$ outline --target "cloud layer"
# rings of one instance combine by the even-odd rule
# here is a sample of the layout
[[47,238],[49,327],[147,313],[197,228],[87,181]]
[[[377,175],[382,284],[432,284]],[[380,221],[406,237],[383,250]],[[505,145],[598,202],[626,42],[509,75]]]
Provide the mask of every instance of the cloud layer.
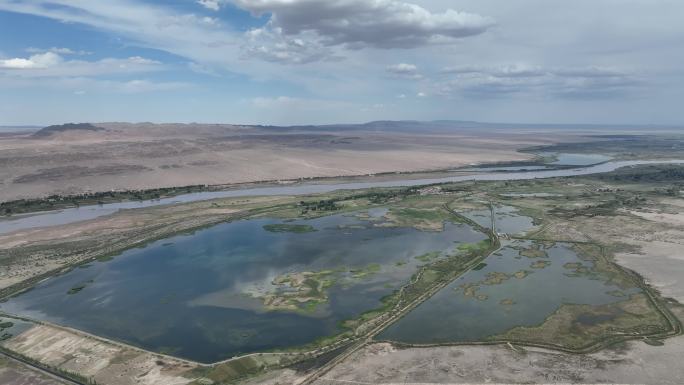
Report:
[[606,97],[623,93],[638,86],[640,82],[638,75],[610,68],[594,67],[571,67],[551,68],[522,64],[495,66],[465,66],[447,67],[439,71],[444,75],[435,84],[438,93],[446,95],[463,94],[480,97],[505,97],[511,94],[532,94],[561,97]]
[[421,79],[423,76],[418,72],[418,68],[416,65],[407,63],[400,63],[392,65],[386,67],[386,71],[394,77],[410,79]]
[[163,66],[160,62],[138,56],[130,57],[121,59],[117,58],[107,58],[95,61],[71,60],[66,60],[61,56],[51,51],[24,58],[19,57],[0,60],[0,74],[4,73],[19,77],[33,77],[37,78],[44,77],[95,76],[113,74],[126,74],[146,72],[161,70]]
[[449,9],[441,13],[433,13],[417,5],[393,0],[236,0],[234,4],[257,15],[268,14],[272,15],[268,27],[275,30],[285,36],[298,36],[304,33],[313,33],[323,45],[344,45],[355,48],[369,47],[380,48],[414,48],[429,44],[450,42],[456,39],[481,34],[494,24],[493,19],[474,14]]
[[[616,7],[613,0],[582,0],[549,4],[548,0],[485,1],[477,0],[245,0],[186,0],[179,2],[140,0],[95,1],[77,0],[0,0],[0,14],[8,22],[0,26],[0,35],[12,38],[0,43],[0,116],[20,118],[21,104],[53,108],[54,117],[70,110],[81,114],[83,103],[109,98],[99,111],[109,111],[110,106],[126,105],[121,114],[137,109],[141,120],[169,120],[165,113],[188,114],[189,120],[288,123],[355,121],[375,119],[459,119],[513,121],[609,121],[634,119],[646,122],[682,119],[678,103],[684,96],[684,50],[677,49],[684,38],[684,25],[679,21],[684,5],[680,0],[661,0],[656,8],[648,0],[629,0]],[[135,97],[118,98],[116,94],[158,92],[153,99],[141,96],[135,105],[127,104]],[[14,33],[24,18],[31,21],[31,33]],[[60,91],[79,99],[70,104]],[[129,120],[133,117],[111,115],[107,119]]]
[[61,63],[62,59],[59,55],[51,52],[47,52],[45,53],[32,55],[28,58],[13,58],[0,60],[0,69],[20,70],[33,69],[45,69]]

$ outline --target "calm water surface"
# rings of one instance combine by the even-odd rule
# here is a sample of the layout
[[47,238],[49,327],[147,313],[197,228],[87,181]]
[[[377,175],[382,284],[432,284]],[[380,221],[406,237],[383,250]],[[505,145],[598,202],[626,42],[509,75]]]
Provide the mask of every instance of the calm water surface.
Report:
[[613,159],[609,156],[598,154],[580,154],[558,153],[542,153],[539,155],[552,155],[556,157],[555,161],[549,163],[550,165],[565,166],[587,166],[609,161],[609,160]]
[[[493,209],[495,229],[498,233],[511,234],[517,234],[525,232],[533,228],[533,219],[524,215],[520,215],[515,207],[496,205]],[[461,214],[486,228],[491,228],[492,224],[492,212],[488,209],[474,210],[463,212]]]
[[[244,220],[223,224],[188,235],[178,236],[153,243],[143,248],[129,250],[108,262],[97,262],[50,279],[1,305],[0,310],[76,328],[95,334],[127,342],[154,351],[161,351],[204,362],[212,362],[242,353],[301,345],[339,331],[339,322],[381,305],[380,299],[408,280],[422,262],[413,257],[435,251],[453,253],[460,242],[477,242],[487,237],[467,226],[447,223],[443,232],[424,232],[409,228],[379,227],[350,215],[334,215],[328,217],[291,223],[312,225],[317,231],[307,233],[275,233],[262,229],[265,224],[282,223],[274,219]],[[310,314],[281,311],[265,311],[261,301],[244,293],[269,288],[274,277],[289,272],[318,271],[334,268],[361,269],[370,264],[380,264],[380,271],[360,279],[342,279],[330,289],[329,301]],[[72,288],[85,286],[77,293],[67,294]],[[370,216],[380,216],[382,212],[372,211]]]
[[[579,263],[588,268],[594,267],[592,262],[581,260],[569,244],[559,243],[545,248],[546,258],[530,258],[520,255],[518,248],[531,246],[530,241],[516,241],[486,259],[487,266],[480,270],[472,270],[459,278],[378,335],[376,339],[415,343],[435,343],[477,341],[503,332],[517,326],[533,326],[541,323],[563,304],[588,304],[597,305],[616,302],[625,298],[615,296],[616,290],[625,295],[636,293],[640,289],[634,288],[623,290],[606,282],[607,277],[574,274],[574,270],[563,265],[567,263]],[[506,273],[508,278],[497,284],[484,284],[489,273]],[[465,288],[472,284],[479,285],[474,296],[466,296]],[[538,261],[545,261],[550,264],[542,268],[531,266]],[[521,271],[527,271],[528,275],[523,278],[518,278],[512,275]]]

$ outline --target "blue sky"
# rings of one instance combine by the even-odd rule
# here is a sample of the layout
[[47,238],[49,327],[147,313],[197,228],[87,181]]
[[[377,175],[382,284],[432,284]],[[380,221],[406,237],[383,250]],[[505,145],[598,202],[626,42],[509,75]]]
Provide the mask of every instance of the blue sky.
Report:
[[358,122],[382,119],[450,119],[510,122],[684,124],[680,106],[684,93],[684,23],[684,2],[677,0],[580,0],[572,1],[526,0],[203,0],[154,1],[150,0],[0,0],[0,125],[59,123],[69,121],[95,121],[216,122],[267,124],[304,124]]

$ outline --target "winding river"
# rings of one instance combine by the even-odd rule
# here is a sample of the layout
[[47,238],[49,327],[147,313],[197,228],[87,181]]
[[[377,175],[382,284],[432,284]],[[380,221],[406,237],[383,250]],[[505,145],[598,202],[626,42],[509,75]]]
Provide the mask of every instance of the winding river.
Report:
[[622,167],[651,164],[684,164],[684,160],[660,160],[656,161],[640,160],[610,161],[585,167],[547,170],[534,170],[507,172],[480,172],[435,178],[386,180],[342,183],[300,183],[296,184],[217,191],[191,193],[157,200],[143,201],[132,201],[79,207],[41,213],[21,215],[0,220],[0,234],[40,227],[58,226],[91,219],[111,214],[123,209],[141,208],[167,204],[182,203],[229,197],[288,195],[297,195],[323,193],[339,190],[349,190],[388,187],[413,186],[464,181],[486,181],[519,180],[585,175],[610,172]]

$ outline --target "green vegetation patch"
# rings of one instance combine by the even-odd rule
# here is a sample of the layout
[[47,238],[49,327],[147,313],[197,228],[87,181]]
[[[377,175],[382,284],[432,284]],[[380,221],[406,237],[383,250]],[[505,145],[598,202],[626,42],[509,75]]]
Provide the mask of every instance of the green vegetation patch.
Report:
[[457,247],[460,253],[474,254],[478,254],[483,252],[491,247],[491,243],[490,239],[486,239],[476,243],[460,243]]
[[348,271],[352,274],[351,277],[357,279],[367,278],[368,277],[378,273],[381,269],[381,264],[373,263],[359,269],[351,269]]
[[542,249],[542,245],[540,244],[533,244],[528,248],[524,248],[519,251],[519,255],[529,258],[548,258],[546,251]]
[[88,205],[94,205],[121,202],[124,201],[142,201],[170,197],[178,195],[211,190],[211,188],[205,185],[195,185],[191,186],[149,189],[143,190],[113,191],[96,192],[73,195],[53,195],[43,198],[14,200],[0,203],[0,215],[11,215],[51,210],[55,210]]
[[445,221],[457,221],[457,218],[449,212],[438,206],[437,207],[425,208],[403,207],[392,207],[385,216],[390,225],[401,227],[413,227],[419,230],[428,231],[443,231]]
[[415,257],[415,259],[421,262],[427,263],[437,258],[441,255],[441,251],[432,251],[434,252],[429,252]]
[[532,272],[527,270],[521,270],[514,273],[513,276],[514,277],[518,279],[523,279],[527,277]]
[[261,290],[248,290],[244,294],[261,300],[266,310],[277,311],[291,311],[305,314],[315,312],[319,306],[327,303],[329,299],[328,294],[329,288],[341,281],[352,281],[366,279],[380,272],[382,268],[381,264],[373,263],[362,267],[349,269],[343,268],[330,269],[318,271],[293,272],[280,275],[274,278],[271,283],[273,287],[265,291]]
[[586,276],[591,275],[592,269],[586,266],[579,262],[568,262],[563,265],[563,268],[573,270],[573,273],[565,273],[566,276],[576,277],[581,276]]
[[619,290],[614,290],[606,292],[609,295],[620,298],[621,297],[626,297],[626,295],[623,291]]
[[84,289],[90,284],[94,282],[92,279],[91,280],[85,281],[84,282],[73,287],[68,290],[67,294],[72,295],[78,293]]
[[[480,288],[484,285],[489,286],[499,285],[512,278],[523,279],[533,272],[525,270],[521,270],[512,274],[500,272],[488,272],[482,280],[475,282],[463,283],[453,290],[457,292],[461,291],[465,297],[481,300],[487,300],[487,296],[479,293]],[[481,262],[478,266],[482,264]]]
[[604,305],[564,304],[539,325],[530,327],[515,327],[502,334],[490,337],[489,340],[500,340],[527,343],[539,343],[558,346],[564,348],[576,350],[585,349],[599,343],[607,343],[621,340],[625,335],[630,336],[640,335],[651,336],[670,332],[670,326],[667,320],[652,304],[645,294],[635,294],[623,301]]
[[472,269],[476,271],[477,271],[481,270],[487,266],[487,263],[482,262],[480,263],[476,266]]
[[512,276],[502,272],[491,272],[486,275],[484,281],[483,279],[482,284],[491,286],[493,285],[497,285],[501,284],[511,278],[511,277]]
[[603,248],[592,244],[574,244],[572,248],[577,254],[580,259],[592,263],[593,267],[582,266],[576,269],[571,276],[584,276],[593,279],[605,280],[607,284],[614,285],[623,290],[636,287],[638,286],[634,278],[613,262],[607,257],[603,255]]
[[530,264],[530,267],[536,269],[543,269],[550,265],[551,263],[550,261],[542,260],[537,260],[539,261],[535,261]]

